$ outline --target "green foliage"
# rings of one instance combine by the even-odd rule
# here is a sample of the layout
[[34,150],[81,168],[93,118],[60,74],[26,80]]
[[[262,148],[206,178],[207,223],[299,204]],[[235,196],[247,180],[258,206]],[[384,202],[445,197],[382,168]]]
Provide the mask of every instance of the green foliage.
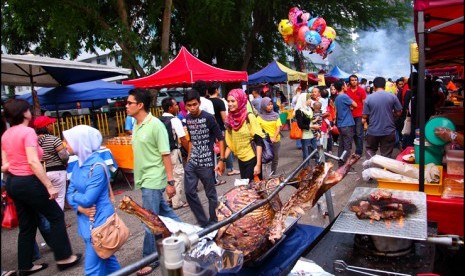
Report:
[[[411,23],[412,12],[411,1],[401,0],[331,0],[299,1],[277,0],[173,0],[170,40],[171,50],[169,55],[174,56],[181,46],[185,46],[202,60],[212,64],[216,59],[216,66],[228,69],[254,72],[266,65],[274,58],[286,63],[288,57],[296,54],[295,50],[284,44],[281,36],[277,30],[277,25],[281,19],[287,18],[288,10],[295,5],[310,12],[312,16],[321,16],[336,30],[338,43],[343,45],[351,42],[348,35],[352,30],[372,30],[384,25],[390,20],[395,20],[397,26],[401,28]],[[35,0],[2,0],[1,5],[2,19],[1,40],[8,53],[16,54],[32,51],[36,54],[57,57],[77,57],[82,50],[96,52],[97,47],[104,50],[111,50],[114,57],[119,52],[123,52],[123,66],[131,68],[139,74],[150,73],[160,69],[161,59],[160,53],[162,21],[164,0]],[[151,63],[156,60],[156,67]]]

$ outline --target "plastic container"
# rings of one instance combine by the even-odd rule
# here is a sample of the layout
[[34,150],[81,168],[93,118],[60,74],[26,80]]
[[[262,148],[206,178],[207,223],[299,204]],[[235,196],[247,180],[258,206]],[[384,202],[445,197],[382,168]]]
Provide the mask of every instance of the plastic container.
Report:
[[[388,180],[378,179],[378,188],[383,188],[400,190],[413,191],[419,191],[419,183],[411,183],[395,181]],[[443,166],[437,166],[439,170],[440,174],[440,179],[439,183],[425,183],[424,188],[424,192],[428,195],[432,195],[441,196],[443,191]],[[417,163],[412,165],[413,166],[418,167]]]
[[448,151],[447,150],[446,156],[447,170],[447,174],[454,175],[459,175],[463,176],[464,174],[464,151],[452,150]]
[[[444,150],[443,146],[437,146],[433,145],[426,141],[425,142],[425,164],[433,163],[437,165],[442,165],[442,161],[444,152]],[[419,164],[420,156],[420,152],[419,139],[415,139],[414,142],[414,146],[415,162]]]

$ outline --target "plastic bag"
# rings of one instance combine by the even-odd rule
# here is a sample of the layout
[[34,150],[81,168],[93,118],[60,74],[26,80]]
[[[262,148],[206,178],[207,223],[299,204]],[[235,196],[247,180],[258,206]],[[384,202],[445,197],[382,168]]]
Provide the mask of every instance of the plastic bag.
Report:
[[291,124],[290,131],[290,138],[295,140],[302,139],[302,131],[298,126],[298,125],[297,121],[293,121]]
[[3,215],[2,223],[2,227],[5,228],[10,229],[18,226],[18,219],[16,209],[13,200],[8,196],[6,192],[2,193],[2,198],[4,198],[6,203],[6,204]]

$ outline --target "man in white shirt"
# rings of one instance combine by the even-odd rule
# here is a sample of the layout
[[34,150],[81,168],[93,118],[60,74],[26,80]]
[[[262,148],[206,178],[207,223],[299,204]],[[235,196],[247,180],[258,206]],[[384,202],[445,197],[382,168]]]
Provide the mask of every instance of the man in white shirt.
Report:
[[171,198],[172,209],[177,209],[189,206],[188,205],[185,200],[184,183],[184,171],[179,142],[180,140],[182,146],[187,150],[189,141],[186,138],[186,134],[181,121],[176,115],[177,115],[179,108],[174,98],[169,97],[162,100],[162,107],[164,112],[160,118],[167,128],[170,143],[171,159],[173,170],[174,184],[176,191],[176,195]]
[[200,110],[203,110],[213,115],[215,115],[214,107],[212,102],[208,99],[206,97],[208,93],[208,87],[205,81],[201,80],[198,80],[200,81],[196,81],[192,86],[192,89],[194,89],[199,92],[200,96]]

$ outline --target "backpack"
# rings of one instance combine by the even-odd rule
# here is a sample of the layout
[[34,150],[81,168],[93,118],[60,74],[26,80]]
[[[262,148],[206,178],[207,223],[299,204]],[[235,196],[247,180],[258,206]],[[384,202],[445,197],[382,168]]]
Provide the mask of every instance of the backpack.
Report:
[[178,149],[179,147],[177,136],[173,128],[172,129],[171,119],[174,117],[170,116],[160,116],[159,118],[164,124],[167,130],[168,134],[169,142],[170,146],[170,150]]

